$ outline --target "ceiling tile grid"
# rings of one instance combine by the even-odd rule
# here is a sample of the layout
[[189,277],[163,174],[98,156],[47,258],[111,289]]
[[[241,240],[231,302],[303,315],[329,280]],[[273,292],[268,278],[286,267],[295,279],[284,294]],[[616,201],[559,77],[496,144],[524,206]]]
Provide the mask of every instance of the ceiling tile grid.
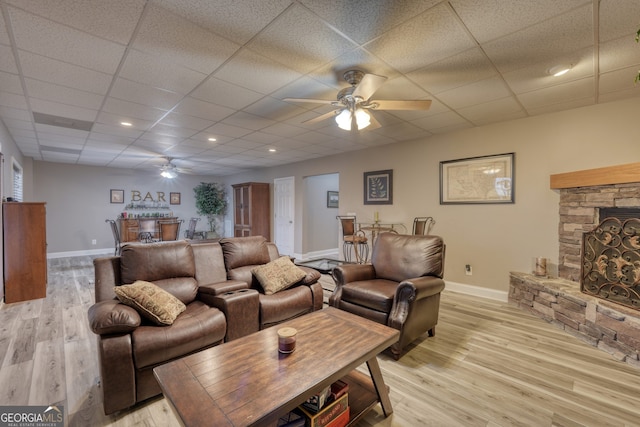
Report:
[[[24,155],[47,161],[155,170],[170,158],[193,173],[223,175],[410,140],[427,140],[437,134],[640,95],[632,80],[640,67],[640,46],[633,41],[640,17],[640,3],[636,0],[419,0],[404,2],[381,0],[123,0],[0,0],[0,118]],[[340,130],[333,119],[339,90],[349,87],[342,74],[352,69],[387,77],[370,100],[432,100],[429,110],[369,110],[378,124],[354,133]],[[35,123],[34,113],[58,116],[61,121],[93,121],[90,131],[77,131]],[[560,77],[550,76],[549,69],[564,63],[571,65],[570,72]],[[286,98],[318,99],[329,102],[295,102]]]

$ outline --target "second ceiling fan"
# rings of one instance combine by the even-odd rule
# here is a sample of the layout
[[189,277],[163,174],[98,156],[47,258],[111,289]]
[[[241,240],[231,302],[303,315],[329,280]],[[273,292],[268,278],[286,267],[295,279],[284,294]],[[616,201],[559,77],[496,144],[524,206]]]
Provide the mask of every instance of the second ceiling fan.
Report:
[[387,77],[370,74],[357,70],[349,70],[344,73],[343,77],[351,86],[338,91],[337,100],[330,100],[299,98],[285,98],[284,101],[329,104],[339,108],[306,121],[302,123],[316,123],[329,118],[334,117],[341,129],[354,131],[363,129],[371,125],[370,130],[380,127],[379,121],[365,110],[427,110],[431,104],[431,100],[370,100],[371,96],[378,90],[387,79]]

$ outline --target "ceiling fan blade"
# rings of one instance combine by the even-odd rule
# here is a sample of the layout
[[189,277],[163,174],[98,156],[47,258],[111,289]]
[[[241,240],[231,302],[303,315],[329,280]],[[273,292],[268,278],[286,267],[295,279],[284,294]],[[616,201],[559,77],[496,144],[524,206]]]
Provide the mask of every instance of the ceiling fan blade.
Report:
[[337,115],[340,111],[341,110],[336,110],[329,112],[313,118],[305,121],[301,123],[313,124]]
[[357,86],[353,93],[353,97],[359,97],[366,101],[378,90],[387,79],[387,77],[370,74],[365,74],[361,81]]
[[372,100],[368,102],[369,105],[373,105],[378,104],[372,108],[378,110],[426,110],[430,108],[432,101],[430,100]]
[[334,105],[338,102],[334,100],[309,99],[305,98],[284,98],[283,101],[288,102],[295,102],[312,103],[316,103]]

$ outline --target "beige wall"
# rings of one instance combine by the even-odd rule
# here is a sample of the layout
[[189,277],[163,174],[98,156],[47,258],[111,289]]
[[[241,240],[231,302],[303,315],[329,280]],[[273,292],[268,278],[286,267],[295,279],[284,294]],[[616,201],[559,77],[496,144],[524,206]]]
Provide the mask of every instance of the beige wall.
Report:
[[[374,210],[379,212],[381,220],[404,222],[409,229],[413,216],[432,215],[437,221],[432,233],[442,235],[447,245],[445,280],[501,291],[508,290],[508,271],[530,271],[533,256],[547,256],[555,264],[557,260],[558,193],[549,189],[549,174],[634,162],[640,157],[640,123],[637,119],[640,98],[622,101],[465,130],[445,135],[436,135],[420,140],[347,153],[316,160],[260,170],[251,173],[219,179],[227,185],[247,181],[273,182],[274,178],[294,176],[296,192],[296,230],[295,253],[300,254],[305,246],[304,218],[309,212],[305,204],[304,177],[334,173],[339,173],[340,213],[355,212],[363,220],[372,219]],[[34,162],[36,198],[48,202],[49,224],[55,224],[56,232],[50,236],[50,251],[83,250],[91,234],[86,228],[105,227],[103,219],[118,211],[105,202],[109,189],[123,186],[133,178],[113,169],[84,167]],[[439,205],[439,161],[500,153],[515,152],[515,205]],[[375,206],[363,204],[363,171],[394,169],[394,205]],[[67,210],[82,210],[83,215],[96,218],[92,223],[68,216]],[[183,197],[198,183],[198,178],[181,186]],[[140,185],[155,185],[150,177],[134,177]],[[472,264],[473,276],[464,276],[464,264]],[[82,247],[68,241],[57,241],[76,237],[84,243]],[[54,203],[59,195],[64,195],[64,203]]]
[[[394,144],[251,173],[251,180],[271,180],[283,176],[296,176],[297,223],[302,225],[305,214],[299,182],[304,176],[338,172],[340,177],[340,213],[355,212],[361,220],[372,219],[376,210],[383,221],[403,222],[409,227],[414,216],[431,215],[437,222],[432,232],[443,237],[447,245],[445,276],[446,280],[507,292],[509,271],[530,271],[533,256],[550,257],[554,269],[558,256],[557,232],[558,222],[558,192],[549,189],[549,174],[634,162],[640,157],[640,121],[636,118],[640,106],[640,98],[572,110],[460,131],[445,135],[437,135],[409,143]],[[515,205],[439,205],[439,161],[501,153],[515,152]],[[394,205],[363,205],[363,171],[394,169]],[[226,178],[229,184],[246,180],[247,175]],[[296,252],[302,247],[300,230],[296,231]],[[472,264],[473,276],[464,275],[464,264]]]

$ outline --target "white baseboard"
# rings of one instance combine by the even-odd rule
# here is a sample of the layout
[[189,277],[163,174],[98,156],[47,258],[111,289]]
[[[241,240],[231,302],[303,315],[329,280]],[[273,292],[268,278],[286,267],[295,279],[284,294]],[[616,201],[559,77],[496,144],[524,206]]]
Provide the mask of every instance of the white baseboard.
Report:
[[78,251],[59,252],[53,253],[48,253],[46,258],[50,259],[81,256],[98,255],[114,255],[114,248],[103,248],[101,249],[97,249]]
[[448,281],[445,280],[445,291],[450,291],[462,293],[468,295],[476,296],[499,301],[502,302],[508,302],[508,292],[485,288],[471,285]]

